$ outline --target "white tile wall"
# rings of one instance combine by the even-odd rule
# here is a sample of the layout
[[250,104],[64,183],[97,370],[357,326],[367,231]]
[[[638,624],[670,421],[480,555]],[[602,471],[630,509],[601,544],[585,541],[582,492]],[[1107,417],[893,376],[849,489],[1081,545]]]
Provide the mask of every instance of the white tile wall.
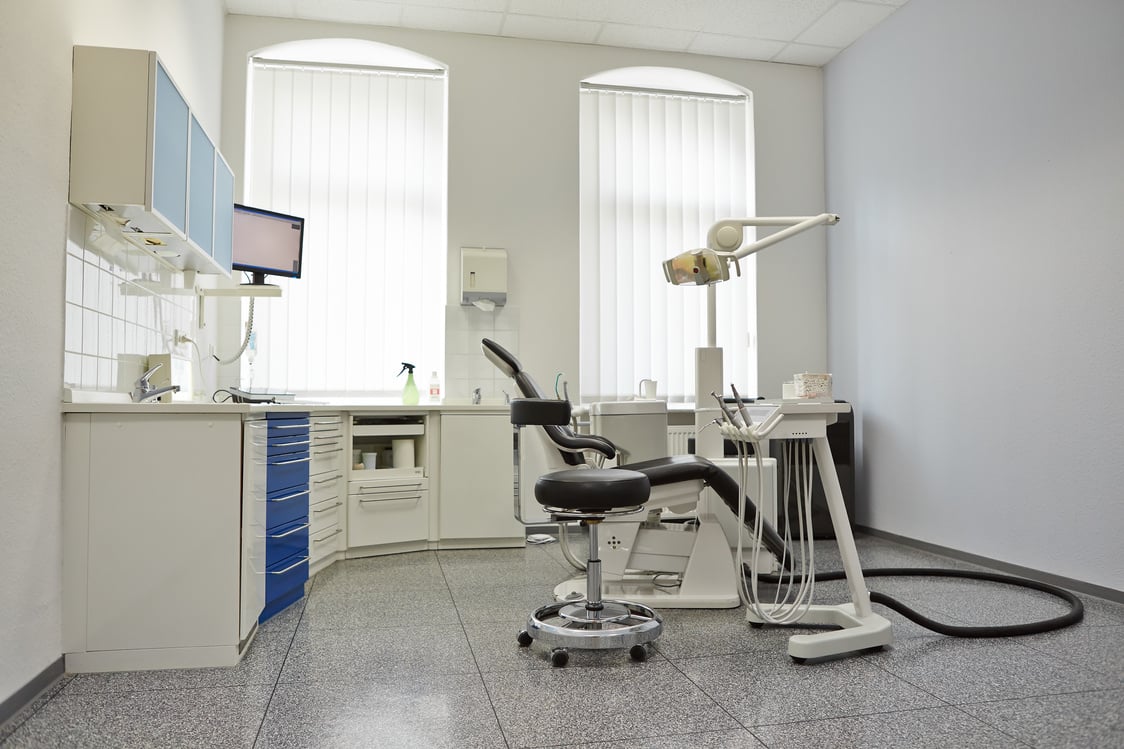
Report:
[[486,312],[471,306],[448,305],[446,309],[446,371],[443,383],[445,399],[469,399],[474,389],[479,387],[483,398],[502,398],[506,392],[514,397],[512,381],[501,373],[481,352],[481,339],[487,337],[496,341],[518,356],[519,310],[511,306],[497,307],[493,312]]
[[123,244],[92,242],[98,233],[97,224],[72,207],[67,248],[65,291],[64,386],[83,390],[128,391],[133,382],[117,383],[117,357],[121,354],[186,353],[174,347],[174,331],[192,331],[195,315],[195,298],[193,294],[155,293],[152,286],[182,286],[182,276],[166,270],[153,258],[137,251],[125,252]]

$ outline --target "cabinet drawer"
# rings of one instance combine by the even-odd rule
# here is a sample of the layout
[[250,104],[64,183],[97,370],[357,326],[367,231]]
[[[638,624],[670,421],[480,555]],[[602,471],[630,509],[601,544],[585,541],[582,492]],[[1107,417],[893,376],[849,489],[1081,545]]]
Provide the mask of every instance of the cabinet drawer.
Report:
[[353,480],[349,482],[348,493],[354,495],[389,494],[414,493],[428,489],[428,480],[424,477],[405,475],[394,478],[385,478],[362,480]]
[[412,492],[393,492],[376,495],[349,494],[347,525],[348,548],[354,547],[423,540],[428,537],[428,491],[416,491]]
[[329,471],[341,471],[343,467],[343,458],[345,447],[342,435],[329,435],[313,433],[310,438],[310,444],[309,448],[311,458],[309,470],[311,475]]
[[310,432],[317,433],[334,434],[342,436],[343,428],[343,419],[341,415],[337,414],[324,414],[322,415],[315,415],[310,418]]
[[342,497],[347,490],[342,469],[335,472],[330,472],[312,476],[310,480],[311,495],[310,500],[310,505],[316,505],[330,498],[337,499]]
[[297,554],[302,554],[308,549],[310,524],[305,516],[294,521],[269,530],[266,539],[266,556],[267,568],[274,562],[286,559]]
[[310,507],[309,518],[311,525],[311,533],[315,534],[328,526],[340,524],[343,518],[344,499],[342,495],[335,495],[315,504]]
[[283,525],[290,524],[299,519],[307,519],[309,507],[308,500],[310,492],[306,484],[302,487],[296,487],[267,496],[267,529],[271,531]]
[[294,589],[301,588],[308,577],[309,559],[307,549],[268,566],[266,570],[266,601],[273,601],[283,596]]
[[333,525],[312,534],[309,538],[309,554],[310,564],[314,564],[335,552],[344,550],[343,544],[344,534],[343,529],[337,525]]
[[274,494],[285,490],[291,487],[303,486],[307,489],[309,474],[310,455],[306,452],[288,456],[282,456],[268,460],[266,464],[267,493]]

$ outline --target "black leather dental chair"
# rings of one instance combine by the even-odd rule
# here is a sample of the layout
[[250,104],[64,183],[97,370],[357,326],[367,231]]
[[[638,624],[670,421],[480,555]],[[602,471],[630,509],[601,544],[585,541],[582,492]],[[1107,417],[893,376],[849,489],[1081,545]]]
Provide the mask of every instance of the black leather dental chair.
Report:
[[[643,474],[653,490],[683,482],[700,481],[716,493],[737,517],[741,498],[737,480],[706,458],[694,455],[680,455],[629,464],[623,467],[609,470],[626,470]],[[586,453],[600,454],[609,460],[618,455],[617,447],[608,439],[595,435],[576,434],[568,425],[568,420],[561,423],[542,424],[541,428],[555,451],[557,468],[574,467],[588,467]],[[482,341],[482,350],[486,357],[507,376],[513,379],[521,397],[531,399],[543,399],[547,397],[532,376],[524,370],[517,358],[495,341],[484,337]],[[769,522],[763,522],[762,543],[784,568],[790,568],[791,556],[783,540]],[[749,497],[744,497],[744,522],[747,528],[753,530],[756,520],[756,507]]]
[[[616,469],[605,470],[576,467],[547,474],[537,479],[534,489],[536,499],[555,521],[578,521],[589,531],[589,553],[586,565],[586,596],[580,600],[567,600],[540,607],[530,615],[526,628],[519,633],[518,642],[524,647],[537,640],[552,647],[551,659],[554,666],[563,666],[569,661],[568,649],[604,649],[629,648],[632,659],[643,662],[648,656],[647,645],[662,633],[662,619],[654,610],[642,604],[619,600],[603,600],[602,593],[598,527],[607,517],[639,512],[648,500],[650,490],[649,479],[641,472]],[[517,426],[560,427],[570,422],[570,405],[567,401],[532,398],[512,400],[511,423]]]

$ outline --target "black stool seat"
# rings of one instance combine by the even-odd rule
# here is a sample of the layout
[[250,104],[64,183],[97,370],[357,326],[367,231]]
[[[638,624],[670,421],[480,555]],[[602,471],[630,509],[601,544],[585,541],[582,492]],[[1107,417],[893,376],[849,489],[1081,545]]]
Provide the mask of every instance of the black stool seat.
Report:
[[535,483],[535,498],[542,506],[572,511],[596,513],[641,505],[649,499],[650,485],[648,477],[643,473],[621,469],[574,469],[542,475]]

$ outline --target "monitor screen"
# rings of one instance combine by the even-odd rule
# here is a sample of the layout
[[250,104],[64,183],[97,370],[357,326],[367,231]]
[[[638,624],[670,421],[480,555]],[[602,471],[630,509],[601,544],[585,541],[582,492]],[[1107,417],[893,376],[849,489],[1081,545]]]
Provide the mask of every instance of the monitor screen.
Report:
[[296,278],[301,277],[304,219],[263,209],[234,204],[232,235],[232,269],[251,272],[254,284],[264,283],[264,276],[269,275]]

